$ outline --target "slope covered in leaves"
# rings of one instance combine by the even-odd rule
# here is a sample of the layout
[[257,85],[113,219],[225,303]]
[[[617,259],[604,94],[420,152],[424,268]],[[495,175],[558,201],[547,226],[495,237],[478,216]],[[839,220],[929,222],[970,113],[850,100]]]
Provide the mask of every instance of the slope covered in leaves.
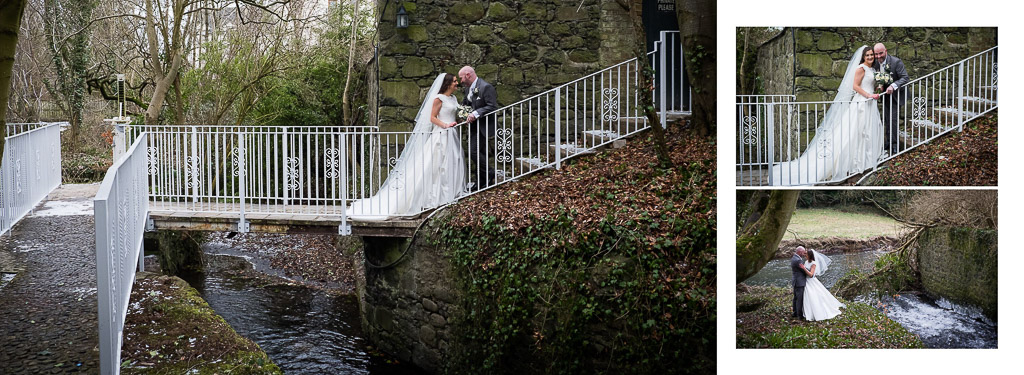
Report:
[[998,110],[989,114],[974,120],[964,126],[963,132],[952,132],[905,154],[898,156],[887,163],[887,168],[879,171],[873,183],[875,185],[902,186],[998,186],[997,159],[998,142],[997,138]]
[[692,136],[679,123],[671,125],[667,138],[673,165],[665,169],[658,165],[648,133],[630,139],[626,147],[572,160],[559,171],[547,171],[478,195],[456,205],[439,217],[436,245],[451,255],[463,316],[454,318],[458,342],[451,343],[457,355],[448,365],[456,373],[715,373],[716,189],[715,141]]

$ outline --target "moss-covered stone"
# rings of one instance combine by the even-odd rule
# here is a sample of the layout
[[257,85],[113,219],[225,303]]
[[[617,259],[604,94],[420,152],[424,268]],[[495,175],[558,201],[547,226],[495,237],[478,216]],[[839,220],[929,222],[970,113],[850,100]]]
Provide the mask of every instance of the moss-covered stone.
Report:
[[485,64],[474,67],[479,77],[481,77],[490,82],[495,82],[498,76],[499,66],[495,64]]
[[379,61],[379,65],[381,77],[381,79],[389,79],[395,77],[398,71],[397,63],[393,57],[387,56],[382,56]]
[[819,37],[817,42],[817,46],[819,50],[826,51],[838,50],[842,48],[845,44],[842,38],[838,34],[831,32],[823,32]]
[[559,22],[555,22],[548,25],[547,30],[549,34],[557,37],[569,35],[573,32],[569,23]]
[[479,20],[484,17],[486,11],[483,3],[477,2],[458,2],[451,7],[448,16],[448,21],[455,24],[463,24],[472,23]]
[[405,30],[398,33],[404,33],[408,39],[414,42],[420,42],[427,41],[429,38],[426,28],[422,25],[409,25]]
[[380,83],[381,87],[381,94],[382,104],[387,105],[412,106],[418,106],[420,101],[420,88],[415,82],[407,81],[386,81]]
[[487,26],[473,25],[475,26],[470,26],[468,31],[467,36],[468,41],[476,43],[484,43],[493,42],[495,36],[491,27]]
[[561,65],[565,63],[567,58],[565,52],[560,50],[549,50],[544,53],[542,60],[543,64],[552,65]]
[[797,75],[813,75],[817,76],[832,75],[832,58],[825,54],[797,54]]
[[524,2],[524,3],[519,14],[520,18],[526,20],[547,20],[548,18],[547,5],[541,2],[533,1],[529,2]]
[[503,69],[500,74],[498,83],[506,85],[517,85],[523,82],[523,74],[520,70],[516,69]]
[[455,50],[455,59],[461,64],[467,64],[472,65],[479,62],[483,55],[482,49],[479,45],[471,43],[461,43]]
[[598,61],[598,56],[596,52],[585,50],[575,50],[569,53],[569,59],[574,62],[581,63],[593,63]]
[[497,85],[496,88],[498,98],[498,102],[503,105],[507,105],[518,101],[522,99],[522,95],[518,89],[514,86],[510,85]]
[[402,55],[412,55],[416,54],[418,49],[416,45],[412,43],[395,43],[390,45],[389,49],[393,54]]
[[801,52],[806,51],[813,48],[814,44],[814,36],[808,31],[802,30],[796,31],[796,48],[797,52]]
[[536,60],[539,54],[539,49],[533,45],[525,44],[519,46],[515,48],[515,57],[521,61],[526,62],[532,62]]
[[560,39],[558,46],[563,49],[573,49],[583,47],[585,44],[585,40],[578,36],[571,36],[569,37]]
[[511,20],[516,18],[517,14],[515,9],[503,3],[495,2],[491,3],[487,11],[487,17],[491,20],[495,22],[503,22]]
[[516,44],[528,42],[531,37],[529,30],[523,25],[517,22],[511,22],[501,33],[501,35],[507,42]]
[[483,60],[488,63],[506,63],[508,59],[512,57],[512,52],[510,47],[506,44],[496,44],[488,46],[488,51]]
[[428,59],[420,57],[407,57],[402,67],[402,73],[404,77],[411,78],[416,78],[431,75],[436,71],[432,61]]
[[582,20],[589,16],[589,12],[586,9],[578,11],[576,7],[560,7],[555,11],[556,15],[555,19],[558,21],[577,21]]

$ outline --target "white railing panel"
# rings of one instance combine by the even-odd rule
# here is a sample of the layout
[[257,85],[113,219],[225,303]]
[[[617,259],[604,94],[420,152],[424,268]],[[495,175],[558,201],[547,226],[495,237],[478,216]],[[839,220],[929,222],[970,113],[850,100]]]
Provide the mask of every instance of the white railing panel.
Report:
[[8,131],[14,130],[15,135],[5,137],[5,146],[0,165],[0,235],[6,233],[61,183],[60,123],[42,123],[38,124],[8,124]]
[[123,340],[123,329],[136,268],[141,268],[143,236],[148,213],[146,137],[139,137],[126,154],[109,169],[94,200],[94,205],[97,266],[98,301],[101,374],[118,374],[120,367],[120,351]]

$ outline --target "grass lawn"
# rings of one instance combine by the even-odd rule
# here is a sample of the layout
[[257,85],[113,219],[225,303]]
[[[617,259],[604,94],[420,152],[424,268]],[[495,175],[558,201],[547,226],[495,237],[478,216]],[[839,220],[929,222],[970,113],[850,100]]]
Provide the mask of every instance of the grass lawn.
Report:
[[832,319],[814,322],[791,319],[792,290],[788,288],[750,286],[750,292],[737,295],[738,310],[736,320],[737,348],[924,348],[923,344],[918,337],[871,306],[861,303],[843,301],[847,306],[840,315]]
[[797,209],[792,216],[787,232],[783,239],[788,240],[803,239],[826,238],[831,237],[855,239],[867,239],[879,236],[897,236],[899,227],[898,222],[886,216],[868,213],[855,213],[845,212],[833,209],[814,209]]

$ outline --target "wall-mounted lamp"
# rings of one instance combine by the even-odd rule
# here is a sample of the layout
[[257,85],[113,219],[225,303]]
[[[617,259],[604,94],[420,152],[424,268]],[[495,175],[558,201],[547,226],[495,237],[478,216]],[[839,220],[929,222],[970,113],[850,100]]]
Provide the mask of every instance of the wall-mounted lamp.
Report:
[[405,8],[403,4],[401,4],[397,11],[396,16],[396,29],[406,29],[409,25],[409,20],[408,15]]

